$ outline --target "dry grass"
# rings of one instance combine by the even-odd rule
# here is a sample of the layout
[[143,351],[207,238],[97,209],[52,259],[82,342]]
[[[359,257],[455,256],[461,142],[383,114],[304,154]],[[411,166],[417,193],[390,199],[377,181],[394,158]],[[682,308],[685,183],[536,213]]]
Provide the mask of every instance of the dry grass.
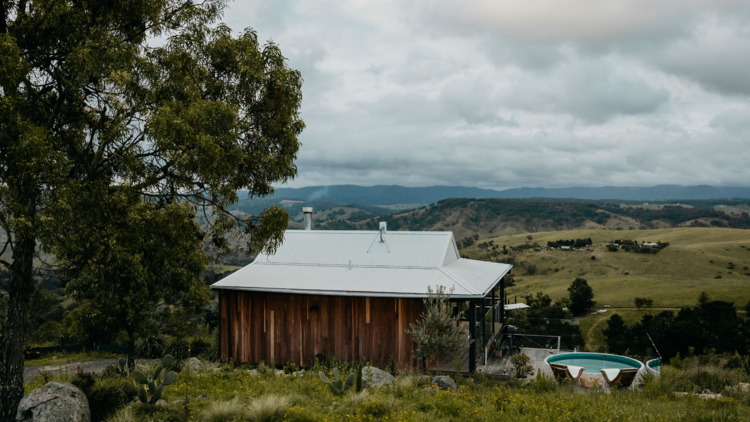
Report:
[[289,398],[284,396],[270,395],[266,395],[254,400],[247,409],[246,415],[248,420],[256,422],[270,421],[275,419],[284,413],[290,404]]
[[215,402],[211,403],[201,414],[200,419],[203,422],[229,422],[239,418],[242,416],[242,405],[238,403],[237,397],[231,401]]
[[134,422],[136,419],[135,415],[134,415],[131,407],[125,407],[125,408],[117,412],[110,417],[107,421],[110,422]]

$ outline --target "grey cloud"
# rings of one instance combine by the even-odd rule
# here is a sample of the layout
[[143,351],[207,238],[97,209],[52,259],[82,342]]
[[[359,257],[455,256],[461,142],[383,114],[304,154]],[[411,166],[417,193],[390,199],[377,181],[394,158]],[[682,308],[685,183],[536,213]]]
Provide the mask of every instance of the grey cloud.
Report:
[[561,65],[554,71],[550,71],[544,75],[529,74],[524,77],[530,79],[518,87],[514,87],[507,95],[506,104],[537,112],[568,113],[590,123],[600,124],[617,115],[634,115],[652,113],[669,100],[669,93],[664,89],[650,85],[636,75],[624,74],[605,62],[599,60],[570,62]]
[[[390,3],[313,1],[288,3],[276,12],[267,2],[231,3],[232,28],[256,27],[261,39],[274,39],[304,79],[302,115],[307,125],[297,163],[300,174],[289,186],[337,184],[464,185],[487,187],[694,184],[747,185],[750,175],[747,131],[750,108],[744,76],[748,16],[733,3],[692,0],[656,2],[621,2],[554,0],[547,9],[532,2],[501,3],[501,9],[489,2],[434,2],[427,10],[412,2],[406,11]],[[706,28],[723,28],[727,34],[707,32]],[[614,8],[605,12],[597,3]]]

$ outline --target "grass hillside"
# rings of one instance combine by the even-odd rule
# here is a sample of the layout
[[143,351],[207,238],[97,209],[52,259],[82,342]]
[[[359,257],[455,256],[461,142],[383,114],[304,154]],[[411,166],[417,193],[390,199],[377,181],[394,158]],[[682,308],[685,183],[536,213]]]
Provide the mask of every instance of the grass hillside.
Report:
[[750,229],[750,214],[738,211],[747,205],[745,200],[725,200],[723,205],[715,201],[684,201],[679,204],[670,203],[650,204],[623,204],[603,201],[555,200],[541,198],[527,199],[476,199],[456,198],[444,200],[426,207],[385,215],[368,215],[358,212],[355,218],[350,219],[341,214],[339,218],[316,221],[316,228],[324,230],[356,230],[377,229],[379,221],[386,221],[390,230],[427,230],[452,231],[457,239],[463,239],[470,236],[491,237],[519,234],[584,229],[637,230],[683,227],[716,227]]
[[[750,230],[716,228],[670,228],[668,229],[615,231],[603,230],[578,230],[492,237],[478,240],[471,246],[461,250],[462,254],[474,259],[511,261],[515,264],[513,272],[518,285],[507,289],[510,299],[541,291],[556,299],[567,297],[569,284],[577,277],[585,278],[594,291],[597,309],[605,309],[603,305],[611,305],[607,313],[580,318],[582,330],[590,347],[603,344],[601,329],[606,326],[606,320],[614,313],[619,313],[627,323],[636,323],[645,312],[655,313],[665,309],[695,306],[700,293],[705,290],[712,299],[733,302],[739,311],[750,301]],[[645,254],[623,251],[611,252],[603,245],[617,239],[657,242],[669,242],[670,246],[656,254]],[[502,254],[503,244],[507,248],[538,244],[546,247],[548,241],[579,239],[592,239],[593,247],[579,251],[547,250],[537,251],[530,249]],[[636,310],[633,300],[636,296],[654,299],[653,307]]]

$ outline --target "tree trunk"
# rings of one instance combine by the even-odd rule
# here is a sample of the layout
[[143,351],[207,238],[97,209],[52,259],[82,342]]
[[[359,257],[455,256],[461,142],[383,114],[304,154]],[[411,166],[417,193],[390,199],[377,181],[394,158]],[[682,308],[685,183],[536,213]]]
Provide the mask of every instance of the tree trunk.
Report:
[[10,278],[8,290],[8,305],[6,319],[0,339],[0,422],[15,422],[17,407],[24,393],[23,378],[24,357],[23,352],[24,330],[25,313],[34,290],[32,275],[34,254],[36,243],[35,238],[17,236],[10,270]]
[[134,331],[132,327],[128,326],[126,330],[128,334],[128,344],[127,361],[128,367],[131,372],[135,369],[135,362],[134,358],[135,350],[135,338]]

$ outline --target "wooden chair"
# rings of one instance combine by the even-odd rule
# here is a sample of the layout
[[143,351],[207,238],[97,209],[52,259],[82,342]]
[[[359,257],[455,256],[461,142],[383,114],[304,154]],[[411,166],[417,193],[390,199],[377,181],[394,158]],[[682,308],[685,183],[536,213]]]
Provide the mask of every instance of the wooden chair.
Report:
[[549,364],[555,377],[559,380],[564,378],[565,379],[571,380],[571,383],[576,383],[582,375],[585,369],[581,367],[572,366],[550,363]]
[[600,371],[604,379],[610,387],[622,386],[622,387],[626,388],[631,386],[635,380],[638,373],[638,368],[618,369],[613,368],[611,369],[603,369]]

